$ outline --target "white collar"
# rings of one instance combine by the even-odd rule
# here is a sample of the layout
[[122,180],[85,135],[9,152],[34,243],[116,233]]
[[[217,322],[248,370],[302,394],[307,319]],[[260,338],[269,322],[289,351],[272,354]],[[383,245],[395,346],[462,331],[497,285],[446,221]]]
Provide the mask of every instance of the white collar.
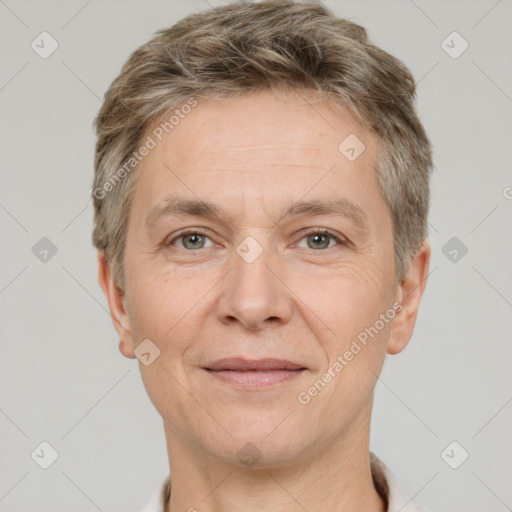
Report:
[[[409,498],[387,466],[374,454],[370,452],[372,467],[372,476],[385,488],[384,492],[387,493],[388,501],[388,507],[387,512],[429,512],[429,510],[414,502]],[[164,495],[168,484],[169,474],[165,476],[155,489],[148,504],[140,512],[163,512],[164,502]]]

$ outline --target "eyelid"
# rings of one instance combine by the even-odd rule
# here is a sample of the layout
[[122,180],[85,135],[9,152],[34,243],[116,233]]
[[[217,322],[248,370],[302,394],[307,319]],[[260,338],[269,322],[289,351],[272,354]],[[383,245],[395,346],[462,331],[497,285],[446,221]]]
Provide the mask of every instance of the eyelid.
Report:
[[328,228],[318,227],[314,227],[312,228],[304,228],[299,231],[299,234],[306,235],[304,234],[319,233],[326,233],[331,235],[334,237],[340,237],[342,236],[338,233]]
[[299,241],[306,237],[310,235],[317,234],[323,234],[328,236],[332,238],[340,245],[347,245],[350,243],[348,239],[342,235],[329,229],[325,228],[320,228],[305,228],[299,232],[300,237]]

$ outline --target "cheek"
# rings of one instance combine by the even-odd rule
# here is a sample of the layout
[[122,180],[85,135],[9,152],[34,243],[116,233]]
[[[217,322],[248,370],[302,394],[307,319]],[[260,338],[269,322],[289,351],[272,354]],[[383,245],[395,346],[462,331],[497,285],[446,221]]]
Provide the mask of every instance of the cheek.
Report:
[[129,294],[129,314],[133,335],[136,343],[148,338],[154,342],[163,353],[179,353],[184,351],[195,335],[195,331],[200,327],[197,318],[201,308],[201,299],[205,288],[189,281],[183,282],[178,279],[174,279],[145,272],[139,272],[130,280],[127,290]]
[[[384,281],[379,273],[366,271],[363,276],[359,271],[345,269],[345,272],[318,289],[312,286],[301,288],[308,308],[303,307],[302,315],[311,317],[309,324],[324,354],[321,368],[315,378],[329,371],[336,376],[326,378],[334,383],[329,385],[330,390],[325,394],[324,399],[346,402],[370,393],[384,360],[391,326],[395,313],[393,305],[392,283]],[[314,323],[315,318],[311,311],[323,321]]]
[[200,300],[205,289],[201,287],[183,286],[179,289],[177,280],[172,281],[159,278],[148,278],[148,274],[144,277],[141,272],[138,280],[132,279],[130,286],[130,319],[135,345],[146,339],[151,340],[159,350],[159,356],[148,366],[139,363],[142,380],[148,395],[155,407],[164,418],[173,418],[177,424],[190,413],[190,398],[182,385],[187,382],[188,376],[185,361],[194,345],[194,341],[200,338],[201,330],[201,317],[204,313],[205,304]]
[[324,298],[324,307],[318,309],[324,322],[334,331],[316,335],[325,354],[323,367],[312,376],[308,388],[301,390],[311,398],[311,411],[316,409],[319,415],[325,419],[326,430],[336,431],[344,425],[348,418],[357,417],[371,401],[375,384],[382,367],[386,354],[386,349],[394,314],[392,304],[383,299],[384,288],[370,291],[356,286],[352,288],[345,283],[337,287],[332,287],[329,296]]
[[374,324],[380,315],[392,306],[395,290],[392,276],[373,262],[369,261],[367,265],[346,264],[335,269],[327,275],[318,276],[297,281],[294,290],[300,290],[297,294],[303,299],[301,302],[315,312],[328,328],[329,336],[337,340],[347,340],[357,335],[361,330]]

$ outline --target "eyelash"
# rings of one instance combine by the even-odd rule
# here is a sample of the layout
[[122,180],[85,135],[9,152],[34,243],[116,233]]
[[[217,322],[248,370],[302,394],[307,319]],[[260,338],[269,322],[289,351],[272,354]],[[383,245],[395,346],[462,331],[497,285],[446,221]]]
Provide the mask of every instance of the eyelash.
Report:
[[[348,245],[347,240],[328,230],[320,228],[315,228],[310,230],[301,232],[302,237],[298,240],[300,241],[309,236],[314,235],[324,235],[335,240],[338,245]],[[165,246],[171,246],[178,240],[189,235],[196,234],[208,238],[210,238],[205,232],[199,229],[194,229],[186,231],[180,233],[171,240],[165,243]],[[328,247],[320,250],[311,249],[312,251],[319,252],[334,248],[335,247]],[[195,252],[201,249],[192,250],[186,249],[182,249],[188,252]]]

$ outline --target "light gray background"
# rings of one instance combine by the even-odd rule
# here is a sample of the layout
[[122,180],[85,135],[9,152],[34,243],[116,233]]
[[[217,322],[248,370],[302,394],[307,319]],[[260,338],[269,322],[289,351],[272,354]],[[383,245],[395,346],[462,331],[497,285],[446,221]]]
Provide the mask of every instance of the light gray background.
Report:
[[[162,422],[146,395],[139,374],[138,361],[125,359],[118,351],[117,338],[106,310],[107,306],[97,282],[95,253],[90,242],[92,211],[89,194],[92,176],[94,138],[91,125],[104,93],[130,53],[157,30],[168,26],[190,12],[208,7],[207,1],[39,1],[0,0],[1,73],[0,78],[2,173],[0,218],[2,228],[0,294],[2,324],[0,418],[0,509],[4,511],[96,510],[133,511],[141,509],[168,468]],[[371,448],[386,462],[407,491],[419,502],[437,511],[512,511],[511,261],[511,109],[512,1],[326,1],[339,14],[365,26],[374,42],[406,62],[418,81],[418,109],[435,149],[430,238],[433,250],[431,273],[413,340],[403,354],[388,357],[376,391]],[[57,39],[59,47],[46,61],[33,51],[30,43],[44,30]],[[44,440],[57,449],[59,457],[49,469],[40,469],[30,454]],[[449,467],[440,454],[454,440],[469,452],[469,459],[456,470]],[[455,30],[469,43],[469,48],[455,60],[441,48],[441,42]],[[45,235],[59,248],[57,254],[44,264],[32,252],[32,247]],[[441,250],[454,235],[467,247],[468,253],[453,263]]]

